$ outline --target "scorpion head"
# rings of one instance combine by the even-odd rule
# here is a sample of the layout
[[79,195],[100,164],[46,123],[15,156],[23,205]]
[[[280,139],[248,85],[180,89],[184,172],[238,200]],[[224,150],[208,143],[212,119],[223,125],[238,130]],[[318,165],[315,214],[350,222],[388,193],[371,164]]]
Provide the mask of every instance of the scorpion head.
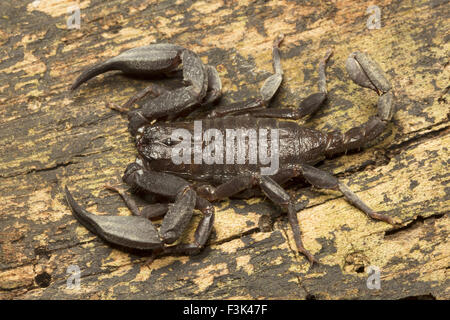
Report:
[[140,128],[136,137],[136,143],[139,154],[144,157],[146,161],[159,160],[171,160],[172,154],[172,147],[177,143],[172,137],[172,128],[165,126],[156,124]]

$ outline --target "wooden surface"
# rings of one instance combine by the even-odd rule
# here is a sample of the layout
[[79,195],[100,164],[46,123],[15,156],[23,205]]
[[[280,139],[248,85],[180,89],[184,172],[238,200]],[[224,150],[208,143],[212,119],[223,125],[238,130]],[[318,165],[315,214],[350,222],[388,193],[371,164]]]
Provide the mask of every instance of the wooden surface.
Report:
[[[133,0],[124,5],[119,1],[80,0],[81,29],[69,29],[65,26],[71,1],[19,1],[0,3],[0,103],[0,299],[77,298],[89,299],[268,298],[299,299],[398,299],[402,298],[449,299],[449,145],[449,1],[316,1],[300,4],[290,1],[231,1],[197,2]],[[328,71],[329,103],[306,124],[317,128],[346,130],[375,114],[376,95],[353,84],[345,73],[345,58],[356,49],[368,52],[385,70],[392,82],[396,96],[396,113],[382,140],[361,151],[326,161],[319,166],[334,173],[374,209],[401,219],[405,227],[395,231],[385,223],[372,221],[344,200],[340,193],[300,187],[288,189],[296,200],[310,199],[308,208],[298,213],[305,245],[322,263],[311,268],[304,257],[297,254],[285,215],[263,198],[227,201],[216,204],[216,220],[214,233],[206,249],[195,257],[163,257],[147,267],[144,256],[113,249],[85,229],[73,218],[62,194],[62,185],[70,186],[75,198],[92,213],[130,215],[117,195],[103,189],[103,185],[114,180],[137,155],[124,117],[105,107],[105,101],[121,104],[148,82],[114,74],[99,76],[73,93],[67,89],[84,68],[99,60],[114,56],[126,49],[160,41],[182,45],[199,53],[204,62],[217,67],[223,83],[223,104],[254,96],[271,70],[271,42],[280,33],[287,35],[281,48],[284,82],[271,107],[296,105],[309,94],[317,90],[317,64],[329,46],[335,50]],[[368,30],[366,8],[374,3],[381,8],[381,30]],[[80,290],[67,289],[67,267],[77,265],[81,271]],[[381,289],[368,290],[366,282],[370,265],[381,269]],[[199,217],[197,213],[185,240],[190,237]]]

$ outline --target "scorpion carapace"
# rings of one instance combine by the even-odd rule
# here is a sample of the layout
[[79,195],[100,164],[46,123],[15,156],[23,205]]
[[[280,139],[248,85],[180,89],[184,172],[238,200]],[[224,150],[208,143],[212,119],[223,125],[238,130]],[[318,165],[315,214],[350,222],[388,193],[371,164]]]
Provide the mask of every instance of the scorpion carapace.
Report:
[[[94,76],[109,70],[118,70],[135,75],[162,74],[174,71],[181,63],[185,87],[170,91],[153,84],[136,94],[123,106],[114,108],[128,115],[130,133],[135,136],[139,157],[124,170],[123,181],[130,186],[132,192],[147,193],[157,195],[160,202],[150,204],[140,210],[132,198],[121,188],[108,185],[107,188],[119,192],[134,217],[100,216],[91,214],[77,204],[66,187],[67,200],[76,218],[93,233],[112,243],[131,248],[153,250],[154,254],[197,254],[209,239],[214,221],[214,208],[211,202],[243,194],[250,189],[259,188],[272,201],[286,211],[298,250],[312,262],[317,260],[303,247],[297,215],[302,206],[297,206],[282,186],[292,178],[300,178],[317,188],[340,190],[348,201],[372,218],[396,225],[395,219],[371,209],[345,185],[330,174],[312,166],[325,158],[361,147],[381,134],[394,114],[394,99],[389,82],[376,62],[363,53],[351,53],[345,65],[351,79],[360,86],[372,89],[379,95],[377,114],[365,123],[345,132],[323,132],[303,127],[292,121],[311,115],[323,105],[327,98],[325,67],[332,51],[327,52],[319,65],[319,90],[304,99],[296,109],[288,108],[275,109],[267,107],[282,82],[283,71],[281,66],[279,45],[284,37],[280,36],[273,42],[273,60],[274,72],[264,83],[257,97],[241,102],[217,107],[201,120],[202,130],[215,130],[216,135],[226,135],[231,128],[240,132],[276,130],[278,137],[276,148],[272,145],[270,153],[277,154],[279,166],[273,174],[261,174],[261,164],[248,162],[234,163],[216,161],[212,163],[176,163],[173,158],[172,148],[181,142],[174,138],[174,131],[181,129],[194,136],[196,121],[163,122],[164,119],[174,119],[202,106],[214,104],[221,97],[221,81],[215,68],[204,64],[194,52],[176,45],[156,44],[129,50],[114,58],[88,68],[73,84],[73,89]],[[194,209],[200,210],[203,216],[195,232],[194,242],[187,244],[174,244],[190,223]],[[149,219],[164,217],[159,231]],[[127,111],[137,100],[144,100],[141,108]]]

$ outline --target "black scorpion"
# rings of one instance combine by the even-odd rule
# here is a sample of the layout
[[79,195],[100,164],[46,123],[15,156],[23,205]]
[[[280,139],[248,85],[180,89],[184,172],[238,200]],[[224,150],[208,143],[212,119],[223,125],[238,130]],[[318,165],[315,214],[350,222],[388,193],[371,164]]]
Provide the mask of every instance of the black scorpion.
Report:
[[[340,190],[348,201],[372,218],[396,225],[396,221],[388,216],[374,211],[344,184],[330,174],[313,166],[324,159],[347,151],[361,148],[383,132],[394,113],[394,96],[391,90],[391,85],[377,63],[361,52],[353,52],[346,61],[346,68],[350,77],[356,84],[373,90],[379,95],[377,115],[366,122],[345,132],[323,132],[303,127],[292,121],[311,115],[323,105],[327,98],[325,68],[332,51],[328,51],[319,65],[319,91],[312,94],[302,101],[297,109],[287,108],[266,108],[282,82],[283,71],[281,66],[279,45],[282,40],[281,36],[274,41],[273,50],[274,73],[264,82],[258,97],[242,102],[217,107],[200,121],[204,130],[215,128],[224,136],[227,128],[247,130],[277,129],[279,142],[277,152],[279,159],[279,169],[274,175],[261,175],[262,164],[248,163],[241,164],[222,163],[204,164],[187,163],[175,164],[171,159],[173,147],[182,142],[174,138],[174,131],[181,128],[194,134],[194,121],[168,121],[190,113],[195,109],[214,104],[221,97],[221,82],[215,67],[204,65],[196,53],[182,47],[170,44],[154,44],[129,50],[111,59],[88,68],[73,84],[74,89],[96,75],[112,70],[120,70],[125,73],[140,76],[171,73],[181,65],[185,86],[171,91],[152,84],[131,98],[124,106],[115,108],[128,114],[130,133],[136,137],[136,144],[139,154],[138,158],[126,168],[123,179],[133,192],[144,192],[157,195],[162,202],[150,204],[140,211],[133,199],[125,193],[123,189],[107,185],[109,189],[119,192],[134,216],[108,216],[91,214],[76,203],[66,187],[66,197],[75,216],[86,228],[107,241],[128,248],[153,250],[154,254],[196,254],[204,247],[212,231],[214,220],[214,209],[212,202],[235,196],[252,196],[247,191],[259,188],[272,201],[286,211],[298,250],[312,263],[317,260],[303,246],[296,212],[306,205],[296,205],[282,186],[294,178],[300,178],[317,188]],[[190,223],[194,209],[200,210],[203,216],[196,230],[193,243],[172,245],[180,236]],[[159,231],[149,219],[164,216]],[[140,108],[127,111],[136,101],[145,100]]]

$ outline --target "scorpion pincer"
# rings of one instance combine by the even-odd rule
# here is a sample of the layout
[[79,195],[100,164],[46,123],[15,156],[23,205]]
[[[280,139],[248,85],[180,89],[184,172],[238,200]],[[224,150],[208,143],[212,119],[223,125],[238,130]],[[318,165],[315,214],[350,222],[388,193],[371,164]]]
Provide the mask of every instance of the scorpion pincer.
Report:
[[[278,148],[279,170],[272,175],[261,175],[261,165],[252,163],[235,164],[223,163],[189,163],[175,164],[171,159],[171,149],[180,142],[173,138],[173,132],[179,128],[194,133],[195,121],[182,121],[180,117],[202,107],[216,103],[221,95],[221,81],[215,68],[204,64],[194,52],[176,45],[166,44],[156,44],[128,50],[116,57],[90,67],[73,83],[73,90],[94,76],[110,70],[120,70],[125,73],[135,75],[167,74],[177,69],[181,64],[185,86],[171,91],[153,84],[130,98],[124,106],[115,108],[128,114],[130,133],[135,137],[139,157],[124,170],[123,181],[131,187],[131,191],[156,195],[160,201],[149,205],[140,210],[132,198],[123,189],[111,186],[106,187],[119,193],[134,216],[112,216],[91,214],[76,203],[66,187],[66,197],[75,217],[88,229],[105,240],[124,247],[139,249],[151,249],[156,254],[196,254],[204,247],[211,233],[214,222],[214,208],[212,202],[236,196],[254,196],[260,189],[266,197],[286,211],[298,251],[306,256],[312,264],[316,259],[303,245],[297,214],[306,204],[296,204],[282,187],[291,179],[299,178],[317,188],[339,190],[349,202],[373,219],[384,221],[393,225],[398,225],[395,219],[371,209],[343,183],[330,174],[313,166],[323,160],[345,152],[363,147],[382,133],[392,118],[394,111],[394,96],[389,82],[378,64],[367,55],[360,52],[351,53],[345,65],[350,77],[356,84],[373,90],[379,95],[377,114],[364,123],[343,133],[338,131],[324,132],[304,127],[293,121],[314,114],[327,100],[326,78],[325,69],[331,54],[330,49],[318,65],[319,80],[318,91],[305,98],[297,108],[266,108],[282,82],[283,73],[281,64],[279,47],[283,37],[279,36],[274,42],[272,48],[274,73],[268,77],[262,86],[258,95],[245,101],[217,107],[200,121],[204,130],[216,128],[224,137],[228,128],[246,130],[275,129],[280,131]],[[189,225],[195,208],[204,214],[196,229],[193,243],[174,244]],[[162,216],[164,216],[159,231],[150,220]],[[127,111],[137,100],[144,100],[140,108]]]

